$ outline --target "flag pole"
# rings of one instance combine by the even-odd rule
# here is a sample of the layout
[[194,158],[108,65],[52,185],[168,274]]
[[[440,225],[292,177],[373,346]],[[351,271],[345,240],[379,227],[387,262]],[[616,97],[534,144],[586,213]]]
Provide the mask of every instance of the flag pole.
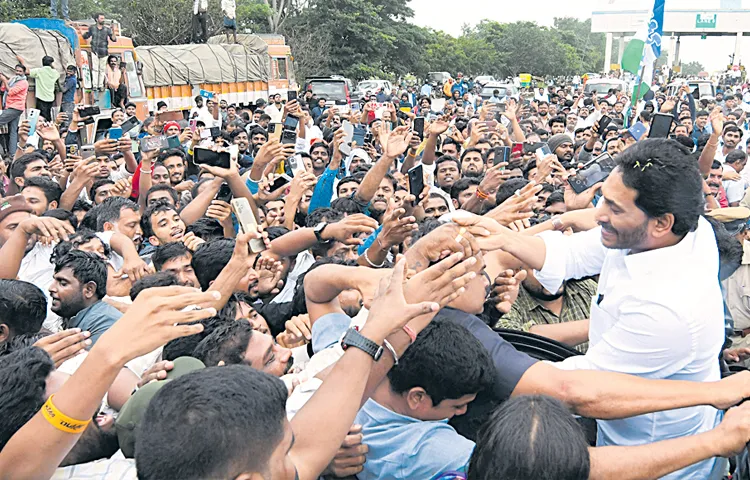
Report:
[[635,118],[637,107],[637,102],[639,101],[641,88],[643,81],[643,77],[645,73],[645,64],[641,69],[640,75],[637,78],[638,83],[635,95],[631,100],[631,104],[630,109],[631,109],[631,113],[629,121],[629,125],[632,125]]

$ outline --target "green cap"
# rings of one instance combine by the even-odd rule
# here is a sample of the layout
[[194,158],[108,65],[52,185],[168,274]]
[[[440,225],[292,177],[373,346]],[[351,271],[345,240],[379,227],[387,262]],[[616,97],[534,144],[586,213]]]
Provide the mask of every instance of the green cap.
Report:
[[196,370],[205,368],[204,364],[198,359],[191,357],[179,357],[173,361],[173,369],[168,372],[166,380],[153,381],[136,391],[127,401],[121,410],[115,423],[116,431],[120,448],[126,458],[134,458],[136,435],[136,430],[141,421],[152,398],[169,381]]

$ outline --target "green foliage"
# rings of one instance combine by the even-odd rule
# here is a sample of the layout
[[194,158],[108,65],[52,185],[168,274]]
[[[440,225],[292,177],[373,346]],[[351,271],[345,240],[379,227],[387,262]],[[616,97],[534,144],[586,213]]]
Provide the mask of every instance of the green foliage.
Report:
[[0,22],[9,22],[13,20],[49,16],[50,12],[50,3],[45,0],[0,0]]
[[692,61],[682,65],[682,74],[688,76],[697,76],[700,71],[705,71],[705,67],[701,63],[696,61]]

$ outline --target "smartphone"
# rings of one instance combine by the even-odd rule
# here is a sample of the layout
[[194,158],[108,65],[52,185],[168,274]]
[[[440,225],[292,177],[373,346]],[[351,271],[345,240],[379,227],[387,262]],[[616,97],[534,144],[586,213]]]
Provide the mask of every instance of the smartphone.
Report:
[[504,103],[497,103],[497,111],[500,115],[501,114],[506,112],[506,106],[508,106]]
[[273,192],[278,190],[288,185],[291,181],[291,177],[285,174],[280,174],[282,175],[277,176],[273,184],[270,185],[270,191]]
[[268,129],[269,141],[274,138],[280,141],[282,129],[282,124],[276,123],[271,123],[268,125]]
[[567,180],[575,192],[579,194],[596,184],[605,180],[616,166],[615,160],[607,153],[603,153],[589,162],[575,175]]
[[495,130],[497,128],[498,122],[495,120],[489,120],[491,121],[486,121],[482,122],[486,128],[488,132]]
[[199,92],[199,95],[207,99],[213,99],[214,97],[214,93],[206,90],[201,89]]
[[633,137],[638,142],[646,132],[647,130],[646,126],[641,122],[637,122],[628,129],[628,131]]
[[602,135],[607,127],[611,122],[612,120],[609,116],[605,115],[604,115],[600,118],[599,122],[599,126],[598,130],[600,135]]
[[420,116],[421,117],[416,117],[413,122],[413,128],[414,132],[418,135],[420,139],[424,139],[424,134],[425,118]]
[[512,155],[516,154],[523,155],[524,148],[524,144],[519,142],[514,142],[512,146],[511,156]]
[[[495,148],[495,155],[493,161],[493,165],[497,165],[503,162],[510,163],[510,159],[512,151],[511,147],[504,146],[500,146]],[[505,170],[504,166],[501,170]]]
[[284,130],[289,130],[294,131],[296,132],[299,122],[299,118],[293,115],[289,114],[288,114],[284,120],[283,127],[284,125]]
[[345,155],[351,155],[353,137],[354,133],[354,125],[347,120],[343,120],[341,128],[345,133],[345,135],[342,143],[339,147],[339,151]]
[[[258,232],[258,224],[247,198],[239,197],[231,200],[231,205],[236,217],[241,230],[243,233]],[[259,253],[267,249],[262,239],[252,239],[249,243],[250,251],[253,253]]]
[[422,200],[421,196],[424,189],[424,182],[423,165],[419,164],[408,171],[409,189],[411,194],[415,196],[414,205],[418,204]]
[[648,138],[667,138],[671,130],[672,124],[674,120],[674,116],[670,114],[657,113],[652,116],[652,120]]
[[171,149],[176,148],[180,148],[180,144],[179,137],[178,135],[174,135],[166,138],[167,142],[167,148]]
[[291,89],[287,91],[287,101],[290,102],[294,100],[297,100],[298,96],[298,94],[296,90],[291,90]]
[[296,131],[292,130],[284,130],[281,135],[281,144],[292,144],[292,145],[296,144],[297,138],[297,136]]
[[203,139],[208,139],[212,138],[212,134],[211,129],[205,129],[205,128],[201,130],[200,134],[200,138]]
[[167,111],[165,112],[157,113],[157,120],[161,123],[165,123],[169,121],[173,121],[178,122],[185,119],[184,118],[182,111]]
[[80,148],[80,154],[83,159],[94,157],[95,153],[95,150],[93,145],[85,145]]
[[79,150],[78,145],[73,144],[71,145],[67,145],[66,148],[66,156],[68,157],[77,155]]
[[372,133],[368,131],[365,135],[364,138],[364,144],[366,145],[370,145],[373,143],[374,139]]
[[120,128],[121,128],[123,134],[127,133],[134,128],[140,124],[139,120],[134,116],[129,118],[121,124]]
[[231,159],[230,152],[226,151],[215,151],[209,148],[199,147],[195,147],[193,159],[194,163],[198,165],[206,165],[228,169],[230,166]]
[[87,106],[78,110],[79,114],[80,117],[83,118],[90,117],[94,115],[97,115],[101,113],[100,108],[101,107],[94,105],[96,106]]
[[360,104],[357,102],[355,102],[351,104],[351,111],[354,112],[359,112],[361,109]]
[[159,150],[165,147],[166,141],[165,137],[161,136],[154,136],[150,137],[144,137],[140,142],[140,150],[143,152],[150,152],[155,150]]
[[108,131],[108,138],[112,140],[119,140],[123,135],[123,129],[120,127],[111,127]]
[[191,132],[195,132],[197,128],[197,119],[192,119],[190,120],[189,121],[189,128]]
[[40,110],[32,108],[27,110],[27,119],[29,123],[29,131],[28,136],[30,137],[35,135],[36,129],[40,114]]
[[367,133],[366,127],[359,125],[355,125],[353,128],[352,144],[357,146],[361,146],[365,145],[367,141],[366,138]]
[[551,154],[552,153],[547,143],[542,143],[541,146],[536,149],[536,152],[537,160],[540,161],[546,156]]
[[220,127],[210,127],[209,131],[210,133],[210,137],[212,138],[216,138],[220,136],[221,135],[221,131]]
[[220,188],[215,198],[217,200],[224,201],[222,202],[230,203],[233,197],[231,189],[227,183],[223,183]]
[[306,169],[303,161],[301,155],[297,154],[288,158],[287,161],[289,164],[292,175],[296,177],[300,174],[306,172]]

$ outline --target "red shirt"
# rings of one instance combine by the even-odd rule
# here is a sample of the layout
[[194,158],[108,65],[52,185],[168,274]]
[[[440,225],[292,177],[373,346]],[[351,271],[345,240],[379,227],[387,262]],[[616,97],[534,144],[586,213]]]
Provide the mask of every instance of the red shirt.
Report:
[[18,81],[8,90],[6,98],[6,108],[10,108],[22,111],[24,111],[26,107],[26,99],[29,85],[27,80]]

